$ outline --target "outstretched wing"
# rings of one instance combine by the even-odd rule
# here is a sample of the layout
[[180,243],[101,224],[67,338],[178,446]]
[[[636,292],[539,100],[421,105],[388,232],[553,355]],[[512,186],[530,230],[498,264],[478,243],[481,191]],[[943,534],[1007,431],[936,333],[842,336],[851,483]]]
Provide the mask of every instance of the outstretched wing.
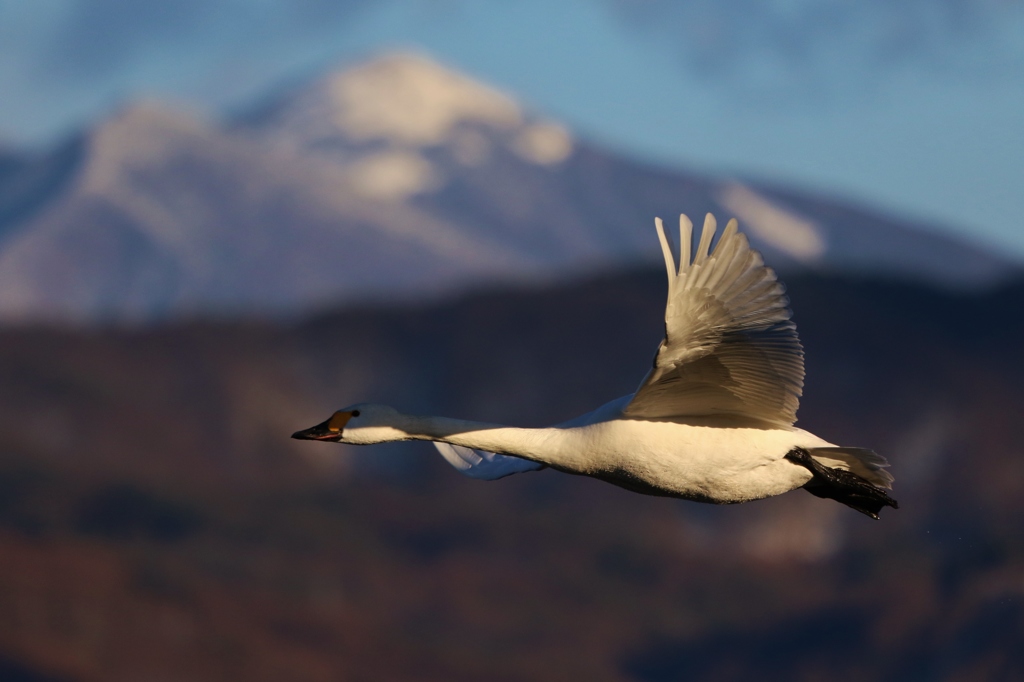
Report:
[[691,260],[692,222],[685,216],[680,217],[681,250],[678,271],[660,218],[655,220],[668,271],[669,287],[666,314],[666,336],[654,358],[654,365],[624,411],[624,416],[643,419],[730,415],[788,427],[795,422],[804,377],[803,352],[783,288],[772,271],[737,230],[737,221],[730,220],[713,252],[709,249],[717,227],[714,217],[708,213],[696,252]]
[[495,480],[517,473],[541,469],[546,465],[540,463],[514,456],[498,454],[443,442],[435,441],[433,444],[440,453],[452,466],[465,475],[473,478],[485,480]]

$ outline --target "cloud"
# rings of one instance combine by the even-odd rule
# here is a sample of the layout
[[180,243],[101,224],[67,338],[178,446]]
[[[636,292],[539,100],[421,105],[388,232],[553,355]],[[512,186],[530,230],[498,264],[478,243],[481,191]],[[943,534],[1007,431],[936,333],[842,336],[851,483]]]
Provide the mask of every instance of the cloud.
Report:
[[68,7],[63,21],[57,26],[42,66],[52,74],[69,77],[90,76],[122,68],[141,52],[153,50],[169,42],[191,41],[209,25],[214,5],[202,0],[182,0],[175,2],[149,2],[134,0],[79,0]]
[[131,68],[132,63],[157,53],[180,53],[189,49],[210,50],[232,45],[251,47],[267,36],[300,31],[317,33],[337,24],[376,0],[159,0],[65,0],[63,19],[55,29],[41,64],[47,75],[66,78],[98,77]]
[[633,30],[645,36],[673,42],[688,68],[709,79],[727,79],[766,89],[825,88],[839,75],[867,80],[899,68],[934,69],[974,76],[1016,72],[1024,63],[1024,4],[1019,0],[686,0],[608,0],[616,14]]

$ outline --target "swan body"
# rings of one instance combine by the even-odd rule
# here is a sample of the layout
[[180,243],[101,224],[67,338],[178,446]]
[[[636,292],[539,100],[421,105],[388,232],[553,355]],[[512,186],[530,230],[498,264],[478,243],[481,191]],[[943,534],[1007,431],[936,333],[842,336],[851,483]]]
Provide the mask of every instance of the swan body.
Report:
[[712,252],[711,245],[717,226],[710,213],[691,259],[692,223],[683,215],[680,220],[681,251],[678,269],[661,221],[655,220],[669,276],[665,339],[659,347],[652,368],[637,391],[568,422],[546,428],[518,428],[448,418],[405,415],[388,406],[362,403],[337,411],[327,421],[292,435],[296,438],[365,445],[400,440],[431,440],[445,459],[465,475],[488,480],[547,467],[573,474],[591,476],[640,493],[722,504],[756,500],[804,487],[817,496],[835,499],[875,518],[882,506],[898,506],[884,491],[892,482],[885,459],[869,450],[837,446],[793,425],[803,382],[803,354],[781,285],[732,220]]

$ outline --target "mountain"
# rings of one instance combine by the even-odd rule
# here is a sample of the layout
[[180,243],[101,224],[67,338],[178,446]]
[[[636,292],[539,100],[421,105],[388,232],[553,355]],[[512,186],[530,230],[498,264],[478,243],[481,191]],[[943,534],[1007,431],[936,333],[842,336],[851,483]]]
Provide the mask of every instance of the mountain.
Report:
[[1015,680],[1024,678],[1024,527],[1024,494],[1019,419],[1024,403],[1024,283],[969,295],[898,282],[805,275],[788,280],[809,368],[799,425],[839,443],[873,448],[891,460],[899,506],[876,521],[801,491],[744,505],[716,506],[637,495],[598,481],[547,470],[487,483],[461,477],[425,442],[361,448],[294,441],[287,435],[356,400],[378,400],[406,410],[526,425],[557,423],[635,388],[662,333],[664,271],[650,269],[529,291],[491,292],[440,303],[328,311],[301,322],[196,322],[133,330],[3,329],[0,340],[0,678],[27,680],[196,679],[209,680],[816,680]]
[[335,303],[424,298],[484,285],[546,281],[656,261],[658,250],[651,223],[656,214],[672,221],[677,214],[738,216],[770,264],[784,271],[856,272],[906,276],[952,288],[988,286],[1014,274],[1020,266],[915,224],[798,191],[653,167],[618,156],[573,135],[566,126],[530,111],[511,96],[417,55],[397,52],[341,69],[276,95],[224,124],[213,124],[149,101],[127,107],[45,155],[0,155],[0,321],[140,322],[198,314],[293,315]]

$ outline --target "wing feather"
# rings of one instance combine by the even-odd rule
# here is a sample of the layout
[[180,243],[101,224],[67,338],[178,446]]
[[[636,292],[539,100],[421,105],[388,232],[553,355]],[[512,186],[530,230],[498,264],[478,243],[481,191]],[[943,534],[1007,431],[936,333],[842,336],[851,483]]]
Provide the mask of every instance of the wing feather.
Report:
[[484,480],[496,480],[512,474],[545,468],[543,464],[518,457],[494,453],[451,444],[446,442],[434,441],[434,445],[444,459],[461,473],[472,478]]
[[666,335],[657,352],[654,365],[623,413],[632,418],[663,418],[732,415],[775,425],[793,425],[803,385],[803,353],[783,288],[757,252],[752,249],[735,220],[730,220],[712,251],[711,247],[718,223],[711,214],[707,215],[696,251],[691,254],[692,224],[686,216],[680,216],[680,261],[677,268],[661,219],[655,221],[670,279],[665,321]]

